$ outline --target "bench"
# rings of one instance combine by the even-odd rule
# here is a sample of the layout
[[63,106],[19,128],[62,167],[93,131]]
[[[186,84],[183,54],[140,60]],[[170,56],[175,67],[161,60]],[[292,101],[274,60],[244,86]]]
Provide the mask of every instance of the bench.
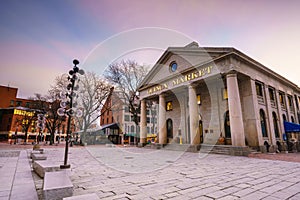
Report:
[[42,178],[44,178],[45,173],[48,172],[60,171],[60,166],[57,164],[53,164],[52,162],[45,160],[41,160],[37,161],[34,161],[32,166],[34,171]]
[[100,198],[94,193],[90,193],[92,194],[87,194],[75,196],[63,198],[63,200],[84,200],[82,199],[91,200],[100,200]]
[[46,200],[55,200],[62,199],[65,197],[69,197],[73,195],[73,185],[70,179],[66,170],[61,170],[63,171],[51,172],[46,172],[44,177],[43,190],[43,199]]
[[47,156],[43,154],[32,154],[32,159],[33,161],[38,160],[46,160],[47,158]]
[[[43,149],[40,149],[40,150],[33,150],[30,152],[30,157],[32,159],[32,156],[33,154],[43,154],[44,152]],[[41,151],[42,150],[42,151]]]

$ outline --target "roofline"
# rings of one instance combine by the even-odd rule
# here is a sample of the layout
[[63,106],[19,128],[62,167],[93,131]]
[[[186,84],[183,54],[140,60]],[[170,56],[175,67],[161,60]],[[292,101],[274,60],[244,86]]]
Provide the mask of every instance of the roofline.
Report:
[[140,91],[148,87],[143,85],[145,84],[145,83],[150,77],[156,69],[157,68],[156,66],[160,64],[170,53],[181,52],[202,52],[213,53],[224,52],[225,54],[221,56],[211,60],[205,63],[200,64],[204,65],[209,63],[220,59],[221,58],[227,57],[232,55],[237,56],[243,60],[253,65],[267,73],[272,75],[275,78],[286,83],[287,84],[291,86],[300,92],[300,90],[299,86],[286,78],[260,63],[239,50],[233,47],[210,47],[194,48],[176,47],[169,47],[158,60],[141,83],[139,87],[138,86],[138,91]]

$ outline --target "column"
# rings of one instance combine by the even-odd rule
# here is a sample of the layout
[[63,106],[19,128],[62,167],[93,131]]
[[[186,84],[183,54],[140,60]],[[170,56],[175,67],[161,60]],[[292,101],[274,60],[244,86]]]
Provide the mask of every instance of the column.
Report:
[[226,78],[227,80],[228,101],[230,120],[230,125],[232,144],[234,146],[245,146],[245,141],[244,128],[242,112],[241,106],[241,102],[239,92],[237,77],[236,73],[232,74],[228,74]]
[[277,112],[278,116],[277,114],[278,126],[279,130],[280,138],[283,139],[282,136],[282,135],[285,131],[284,130],[283,118],[282,115],[283,115],[282,108],[280,101],[279,94],[279,90],[275,89],[276,103],[277,108]]
[[141,127],[140,132],[141,130],[140,135],[140,143],[142,144],[146,144],[147,132],[147,120],[146,107],[146,103],[145,99],[142,99],[141,102],[141,120],[140,125]]
[[167,142],[167,137],[166,120],[166,112],[165,107],[166,105],[165,98],[164,94],[160,94],[159,97],[159,128],[159,144],[166,144]]
[[197,111],[198,111],[197,106],[197,99],[195,89],[193,86],[189,86],[188,90],[189,98],[189,107],[190,125],[189,123],[190,128],[190,132],[191,144],[193,145],[200,144],[200,137],[199,133],[198,128],[199,119]]
[[295,95],[292,96],[293,101],[294,111],[295,114],[294,119],[295,119],[295,123],[299,124],[298,111],[296,101],[298,101],[297,97],[297,95],[295,99]]
[[268,133],[268,137],[272,145],[276,145],[276,140],[274,127],[273,114],[272,112],[270,98],[268,86],[264,85],[265,91],[266,113],[268,118],[266,120]]
[[291,113],[289,104],[288,99],[288,95],[289,94],[285,93],[285,103],[286,113],[287,121],[290,122],[291,122]]

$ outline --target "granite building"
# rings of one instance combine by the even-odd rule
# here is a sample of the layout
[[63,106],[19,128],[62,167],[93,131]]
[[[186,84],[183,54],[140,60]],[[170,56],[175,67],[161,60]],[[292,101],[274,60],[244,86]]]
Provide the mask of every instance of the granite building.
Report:
[[141,102],[141,142],[145,143],[146,133],[146,101],[157,103],[159,108],[158,116],[159,144],[178,143],[194,145],[205,144],[223,144],[235,147],[246,147],[261,148],[268,144],[271,149],[276,149],[278,145],[283,144],[284,121],[300,123],[300,87],[234,48],[200,47],[195,41],[184,47],[169,47],[162,55],[143,81],[139,89]]

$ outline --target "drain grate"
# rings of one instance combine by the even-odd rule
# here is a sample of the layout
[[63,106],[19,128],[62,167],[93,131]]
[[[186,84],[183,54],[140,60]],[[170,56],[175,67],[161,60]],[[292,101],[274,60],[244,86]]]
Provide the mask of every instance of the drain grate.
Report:
[[123,158],[127,159],[133,159],[133,157],[127,156]]

